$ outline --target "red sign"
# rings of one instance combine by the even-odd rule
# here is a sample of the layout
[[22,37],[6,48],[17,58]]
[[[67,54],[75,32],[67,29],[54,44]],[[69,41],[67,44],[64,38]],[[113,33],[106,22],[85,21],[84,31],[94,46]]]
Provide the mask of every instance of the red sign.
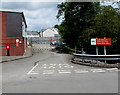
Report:
[[10,44],[6,44],[6,49],[10,49]]
[[20,46],[19,45],[19,39],[16,39],[16,47]]
[[19,45],[19,43],[17,41],[16,44],[17,48]]
[[96,45],[111,45],[111,38],[96,38]]
[[51,40],[51,42],[54,42],[56,40]]

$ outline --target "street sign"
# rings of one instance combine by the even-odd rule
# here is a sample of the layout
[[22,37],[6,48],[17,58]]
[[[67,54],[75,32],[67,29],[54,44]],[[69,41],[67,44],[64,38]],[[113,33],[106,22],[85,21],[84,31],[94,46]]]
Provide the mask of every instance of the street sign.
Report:
[[92,38],[91,41],[91,45],[111,45],[111,38]]
[[92,38],[91,41],[91,45],[96,45],[96,55],[98,55],[98,45],[103,45],[104,47],[104,55],[106,55],[106,45],[111,45],[111,38]]
[[96,45],[111,45],[111,38],[97,38],[96,41]]
[[10,44],[6,44],[6,49],[10,49]]
[[96,38],[92,38],[91,41],[91,45],[96,45]]

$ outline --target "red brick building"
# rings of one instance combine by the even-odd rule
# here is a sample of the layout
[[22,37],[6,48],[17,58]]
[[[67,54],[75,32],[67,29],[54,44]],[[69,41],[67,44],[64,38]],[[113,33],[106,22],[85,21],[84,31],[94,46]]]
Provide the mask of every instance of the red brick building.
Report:
[[[25,53],[27,45],[27,39],[25,37],[27,26],[23,12],[19,12],[5,11],[0,11],[0,56],[5,56],[7,55],[6,44],[10,44],[10,51],[9,49],[10,56],[21,56]],[[16,40],[18,40],[18,44],[16,41]],[[16,42],[18,45],[17,47]]]

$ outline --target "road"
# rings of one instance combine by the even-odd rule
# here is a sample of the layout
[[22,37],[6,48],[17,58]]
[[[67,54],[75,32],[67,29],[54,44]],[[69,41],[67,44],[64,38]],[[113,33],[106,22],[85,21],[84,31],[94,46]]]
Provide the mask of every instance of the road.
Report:
[[48,45],[34,45],[34,50],[33,48],[34,54],[32,57],[24,59],[16,60],[17,61],[6,62],[2,64],[2,75],[3,73],[2,79],[3,77],[2,85],[3,89],[3,93],[118,93],[118,70],[116,69],[99,68],[84,66],[79,65],[71,63],[70,60],[72,56],[67,54],[55,53],[57,52],[50,51],[52,47],[51,47]]

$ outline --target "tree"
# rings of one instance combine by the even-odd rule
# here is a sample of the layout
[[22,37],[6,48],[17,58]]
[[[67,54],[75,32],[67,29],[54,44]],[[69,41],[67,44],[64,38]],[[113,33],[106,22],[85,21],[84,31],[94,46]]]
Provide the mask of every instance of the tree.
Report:
[[[120,49],[120,45],[118,44],[120,41],[120,17],[118,12],[117,11],[117,10],[110,6],[101,6],[99,13],[95,16],[93,20],[94,20],[93,25],[85,30],[84,32],[84,36],[83,36],[85,41],[89,41],[92,38],[96,38],[96,37],[100,38],[104,38],[104,37],[108,38],[112,38],[112,45],[108,47],[110,48],[108,49],[109,53],[115,53],[115,50],[114,52],[110,51],[113,49],[116,50]],[[88,44],[85,45],[88,46]]]
[[62,24],[56,27],[59,29],[60,33],[62,36],[62,37],[66,43],[69,47],[74,48],[77,46],[82,46],[82,42],[79,40],[83,37],[81,37],[83,33],[84,29],[88,28],[92,23],[92,19],[98,11],[99,9],[99,3],[85,2],[64,2],[66,3],[62,3],[58,5],[58,10],[59,8],[57,18],[60,19],[60,17],[63,17],[63,22],[61,23]]
[[56,26],[59,30],[62,37],[66,43],[70,48],[74,48],[77,47],[78,49],[84,47],[82,48],[90,47],[88,48],[93,48],[90,44],[90,39],[92,38],[96,38],[96,37],[100,38],[104,38],[104,37],[108,38],[112,38],[112,45],[107,47],[109,47],[108,51],[109,50],[110,52],[108,53],[112,53],[111,49],[120,50],[120,44],[118,44],[120,41],[120,16],[118,11],[114,8],[110,6],[100,6],[100,4],[99,3],[87,2],[66,2],[58,5],[58,13],[57,17],[59,20],[61,16],[63,20],[61,24],[61,25]]

